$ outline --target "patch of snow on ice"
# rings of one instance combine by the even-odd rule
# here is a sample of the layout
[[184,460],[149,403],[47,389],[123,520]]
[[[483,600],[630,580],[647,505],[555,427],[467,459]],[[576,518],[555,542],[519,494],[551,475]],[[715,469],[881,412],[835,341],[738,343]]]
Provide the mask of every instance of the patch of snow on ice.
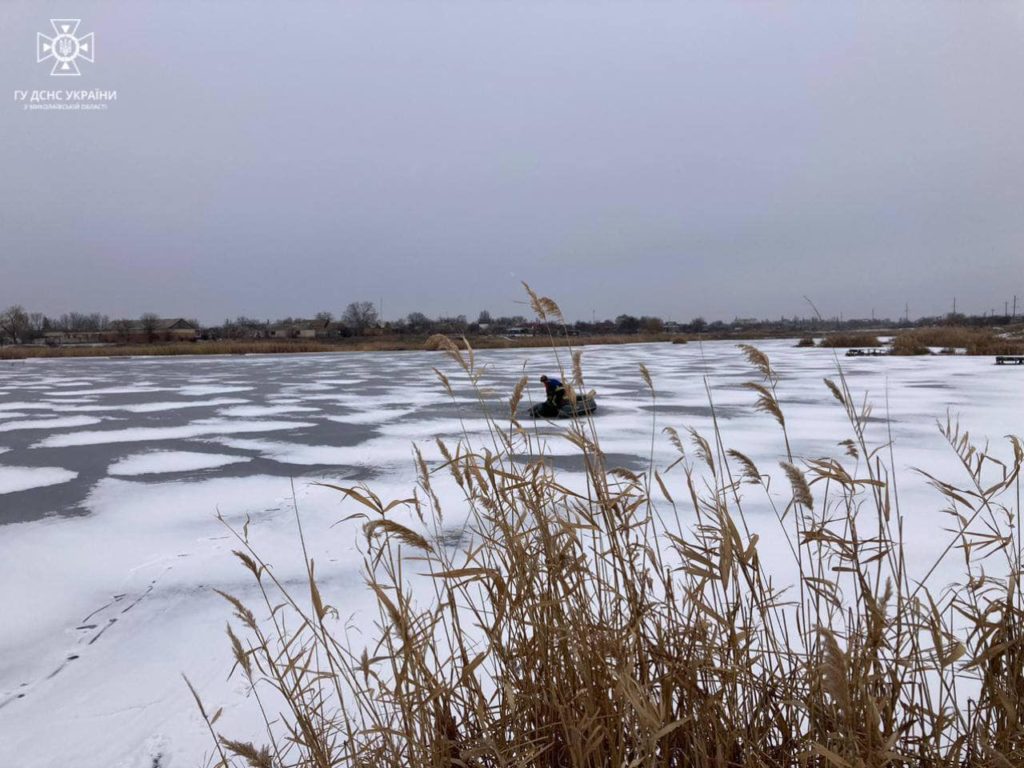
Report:
[[[350,466],[379,467],[385,465],[413,465],[413,451],[410,443],[387,440],[371,440],[355,446],[310,445],[268,440],[221,438],[213,441],[231,449],[259,451],[263,457],[280,463],[302,465]],[[425,459],[430,460],[440,458],[440,452],[434,443],[426,443],[420,447]]]
[[417,409],[407,408],[394,408],[390,409],[382,408],[352,414],[327,416],[326,419],[333,422],[356,425],[373,425],[401,418],[407,415],[414,413]]
[[0,432],[23,430],[67,428],[93,425],[103,421],[98,418],[86,416],[72,416],[66,417],[20,420],[0,423]]
[[213,407],[224,405],[235,405],[248,403],[248,400],[240,398],[216,398],[208,400],[186,401],[165,401],[145,403],[74,406],[63,410],[74,412],[99,412],[122,411],[132,413],[153,413],[192,408]]
[[234,417],[255,417],[276,415],[280,415],[289,413],[310,412],[319,412],[318,408],[308,406],[288,405],[262,406],[256,405],[242,405],[221,410],[219,415]]
[[161,391],[170,391],[169,387],[145,386],[141,385],[129,387],[111,387],[95,389],[87,389],[62,392],[60,396],[85,396],[115,394],[126,394],[149,393]]
[[235,386],[213,385],[186,385],[176,390],[181,394],[189,396],[200,396],[249,391],[255,388],[251,386]]
[[154,451],[131,455],[111,464],[108,470],[108,475],[117,476],[132,476],[192,471],[216,468],[251,461],[251,457],[223,454],[204,453],[184,451]]
[[136,442],[181,439],[221,434],[239,434],[291,430],[311,427],[316,425],[309,422],[285,421],[267,421],[241,422],[224,419],[207,419],[176,427],[142,427],[111,430],[98,430],[59,434],[50,436],[32,446],[34,448],[65,447],[125,442]]
[[55,467],[38,467],[0,466],[0,495],[36,488],[64,483],[74,479],[78,476],[77,472]]

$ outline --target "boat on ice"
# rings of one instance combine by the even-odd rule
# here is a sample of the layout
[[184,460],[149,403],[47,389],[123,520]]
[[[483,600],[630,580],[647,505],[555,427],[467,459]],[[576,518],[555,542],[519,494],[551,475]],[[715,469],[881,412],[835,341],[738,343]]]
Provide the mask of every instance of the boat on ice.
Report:
[[562,405],[557,407],[552,403],[547,401],[535,404],[530,410],[530,415],[535,418],[570,418],[576,416],[585,416],[593,413],[597,410],[596,398],[592,392],[584,396],[578,396],[574,402],[567,399]]

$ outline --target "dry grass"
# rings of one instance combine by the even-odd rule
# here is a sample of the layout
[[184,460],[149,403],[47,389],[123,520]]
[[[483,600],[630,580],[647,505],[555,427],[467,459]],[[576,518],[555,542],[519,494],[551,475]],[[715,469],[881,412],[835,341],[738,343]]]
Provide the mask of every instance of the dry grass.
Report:
[[929,346],[922,342],[921,338],[917,334],[910,332],[902,333],[894,337],[891,344],[890,355],[907,356],[925,355],[932,354]]
[[872,333],[850,332],[837,332],[835,333],[830,333],[823,337],[818,346],[832,348],[861,347],[880,347],[882,345],[877,336]]
[[991,329],[983,328],[979,329],[963,327],[931,327],[911,330],[900,333],[894,338],[892,354],[901,355],[927,354],[930,348],[964,349],[968,355],[1024,354],[1024,340],[1001,335]]
[[[46,357],[106,357],[249,354],[330,353],[381,351],[417,351],[425,349],[432,339],[443,333],[425,338],[421,336],[371,337],[353,338],[330,342],[303,340],[218,341],[138,345],[82,347],[8,346],[0,347],[0,360],[15,360]],[[475,337],[471,343],[478,349],[530,348],[647,343],[661,343],[673,341],[676,337],[663,335],[606,335],[568,338],[564,337],[551,338],[547,336],[508,338],[497,336]],[[458,343],[464,346],[461,338]]]
[[429,351],[438,351],[447,348],[452,342],[449,337],[443,334],[434,334],[429,336],[423,346],[423,349]]
[[337,347],[314,341],[297,341],[228,341],[161,343],[141,345],[83,346],[46,347],[42,346],[9,346],[0,348],[0,359],[15,360],[19,359],[49,357],[124,357],[147,356],[214,355],[303,353],[336,351]]
[[[871,409],[851,394],[840,369],[826,385],[850,424],[836,454],[802,462],[791,454],[778,377],[767,356],[746,347],[756,405],[779,435],[779,468],[760,468],[718,433],[665,433],[680,455],[667,469],[636,473],[608,466],[592,419],[573,421],[564,431],[586,466],[586,486],[570,486],[545,461],[535,434],[515,418],[523,383],[512,393],[508,418],[495,420],[485,445],[441,444],[446,461],[434,468],[419,460],[419,486],[409,500],[384,501],[366,487],[337,488],[365,521],[365,577],[377,606],[377,633],[349,638],[317,586],[314,563],[308,560],[308,590],[287,590],[241,533],[237,554],[261,592],[260,606],[251,608],[229,595],[237,626],[228,630],[237,668],[265,712],[266,744],[255,747],[216,733],[216,715],[206,716],[221,765],[396,768],[583,767],[754,767],[1015,766],[1024,764],[1024,609],[1021,592],[1020,472],[1024,449],[1014,437],[999,456],[947,421],[940,428],[962,470],[963,482],[927,476],[942,502],[944,559],[961,563],[957,583],[932,583],[939,563],[908,563],[894,469],[885,445],[869,445],[864,433]],[[775,514],[796,582],[778,585],[748,528],[746,511],[755,497]],[[448,349],[460,376],[476,387],[480,376],[471,350]],[[441,472],[462,490],[458,509],[443,509],[436,491]],[[457,551],[437,544],[437,532],[465,520],[464,545]],[[425,573],[434,599],[414,600],[411,579]],[[656,403],[656,381],[640,371]],[[510,458],[525,452],[537,459],[525,465]]]

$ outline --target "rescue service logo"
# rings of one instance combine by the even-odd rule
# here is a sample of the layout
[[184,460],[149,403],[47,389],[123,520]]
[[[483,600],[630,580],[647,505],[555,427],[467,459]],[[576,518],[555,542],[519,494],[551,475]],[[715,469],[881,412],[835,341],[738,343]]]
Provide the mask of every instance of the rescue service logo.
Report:
[[78,65],[79,60],[93,63],[95,54],[95,38],[92,32],[82,36],[78,35],[80,19],[50,19],[54,34],[53,38],[43,33],[37,33],[37,62],[42,63],[52,59],[53,63],[50,76],[80,76],[81,72]]
[[[51,111],[68,112],[105,111],[118,100],[118,90],[105,87],[101,84],[91,84],[86,87],[78,87],[81,81],[65,81],[59,84],[50,81],[50,88],[19,88],[13,90],[13,103],[23,111]],[[80,19],[50,19],[53,35],[37,32],[36,55],[37,63],[53,63],[48,74],[52,77],[79,77],[83,74],[80,65],[84,62],[90,64],[95,62],[95,33],[79,34]],[[25,67],[32,67],[27,61]]]

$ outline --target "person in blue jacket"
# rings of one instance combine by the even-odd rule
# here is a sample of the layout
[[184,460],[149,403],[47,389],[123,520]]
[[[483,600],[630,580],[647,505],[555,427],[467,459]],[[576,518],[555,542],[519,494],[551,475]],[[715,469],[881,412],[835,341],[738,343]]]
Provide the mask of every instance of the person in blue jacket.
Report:
[[556,409],[560,408],[566,401],[566,394],[565,389],[562,383],[559,379],[542,375],[539,380],[545,387],[547,403],[551,405]]

